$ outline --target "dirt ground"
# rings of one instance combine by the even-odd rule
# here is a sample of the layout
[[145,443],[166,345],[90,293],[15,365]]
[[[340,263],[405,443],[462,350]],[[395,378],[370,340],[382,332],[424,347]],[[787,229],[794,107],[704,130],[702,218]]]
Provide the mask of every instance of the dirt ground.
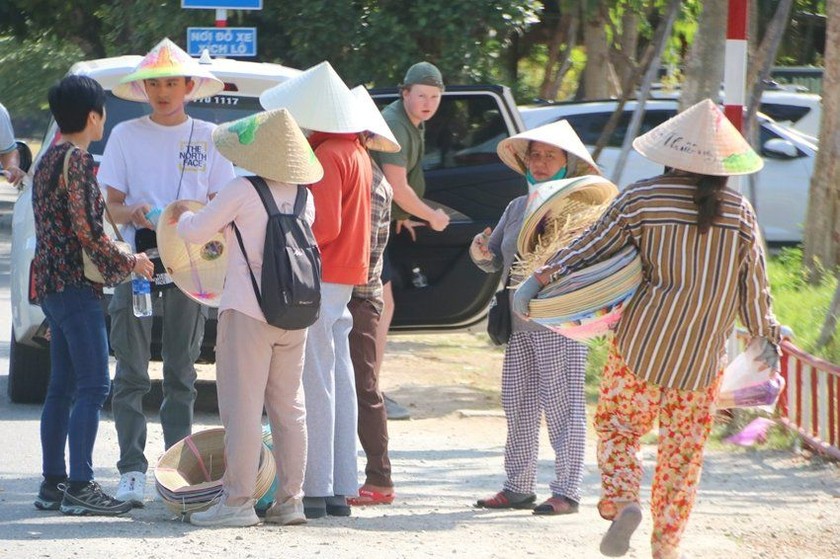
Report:
[[[598,558],[598,542],[607,526],[595,509],[600,487],[592,439],[587,447],[581,513],[563,517],[535,517],[527,511],[489,511],[472,508],[475,499],[497,492],[504,479],[502,464],[505,425],[498,401],[502,351],[489,345],[484,335],[460,335],[398,336],[391,339],[382,377],[382,388],[412,411],[412,420],[389,422],[397,500],[390,506],[354,509],[351,518],[327,518],[296,527],[261,526],[244,529],[200,529],[176,520],[158,498],[124,519],[71,518],[55,513],[36,513],[31,503],[37,480],[30,465],[21,473],[7,466],[0,473],[0,558],[47,557],[107,558],[129,556],[166,559],[194,557],[403,558],[411,559],[457,557],[522,558],[533,557]],[[789,452],[732,448],[709,451],[697,504],[684,540],[684,551],[692,558],[828,559],[840,557],[840,471],[836,465]],[[110,415],[105,414],[95,454],[97,478],[109,489],[115,486],[116,437]],[[0,433],[1,463],[14,454],[16,463],[37,465],[41,454],[35,444],[22,445],[12,432]],[[538,473],[538,498],[546,498],[553,469],[552,454],[543,432]],[[629,558],[649,557],[650,524],[648,515],[632,540]],[[37,409],[20,405],[10,412],[20,429],[37,421]],[[162,451],[162,437],[155,417],[149,431],[148,455]],[[648,487],[656,449],[647,445],[642,452],[646,468],[645,487]],[[196,429],[219,424],[212,414],[198,415]],[[154,493],[151,479],[146,492]]]

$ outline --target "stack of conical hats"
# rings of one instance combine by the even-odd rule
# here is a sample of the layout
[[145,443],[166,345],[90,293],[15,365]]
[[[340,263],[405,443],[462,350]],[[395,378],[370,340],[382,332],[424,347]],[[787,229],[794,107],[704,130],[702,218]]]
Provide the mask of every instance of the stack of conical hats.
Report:
[[624,307],[640,285],[642,278],[641,260],[635,247],[627,247],[612,257],[603,261],[565,276],[545,286],[531,303],[529,308],[531,319],[567,337],[580,341],[606,333],[616,325]]

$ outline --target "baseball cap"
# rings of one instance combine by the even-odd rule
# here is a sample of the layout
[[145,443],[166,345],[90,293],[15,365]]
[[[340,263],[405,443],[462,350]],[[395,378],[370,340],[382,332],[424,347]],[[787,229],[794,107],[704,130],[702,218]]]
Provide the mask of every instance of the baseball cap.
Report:
[[438,68],[429,62],[423,61],[415,64],[410,67],[406,73],[403,82],[402,86],[417,85],[426,85],[438,87],[442,90],[444,89],[444,84],[441,72]]

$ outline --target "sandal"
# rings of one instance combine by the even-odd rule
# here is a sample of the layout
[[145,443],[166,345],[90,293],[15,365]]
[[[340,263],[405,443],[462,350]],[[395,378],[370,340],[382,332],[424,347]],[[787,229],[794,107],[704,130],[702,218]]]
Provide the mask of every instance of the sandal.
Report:
[[626,554],[629,549],[629,544],[631,536],[638,527],[642,518],[642,512],[640,506],[635,503],[631,503],[623,508],[612,522],[600,545],[600,550],[603,555],[610,557],[620,557]]
[[352,506],[362,506],[386,504],[391,504],[396,496],[394,492],[387,494],[374,490],[362,488],[357,492],[359,493],[358,497],[349,497],[347,500],[348,504]]
[[533,514],[538,515],[561,515],[578,513],[579,509],[579,503],[572,500],[564,496],[552,496],[533,509]]
[[477,508],[500,509],[533,509],[536,498],[536,494],[522,494],[513,492],[506,490],[502,490],[492,497],[485,499],[480,499],[473,505]]

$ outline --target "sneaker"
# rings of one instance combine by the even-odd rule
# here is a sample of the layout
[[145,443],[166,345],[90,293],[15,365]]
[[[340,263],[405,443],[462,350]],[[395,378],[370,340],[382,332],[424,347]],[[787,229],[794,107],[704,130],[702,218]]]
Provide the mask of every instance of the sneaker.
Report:
[[291,498],[283,503],[274,503],[268,510],[265,516],[266,522],[282,525],[297,525],[306,523],[306,518],[302,501],[301,499]]
[[392,420],[403,420],[410,419],[410,413],[407,408],[406,408],[383,393],[384,402],[386,410],[387,419]]
[[132,508],[131,503],[118,500],[104,493],[98,483],[92,481],[80,489],[75,490],[68,486],[60,505],[60,511],[65,514],[74,516],[85,515],[92,515],[113,516],[128,513]]
[[120,480],[115,496],[119,500],[128,502],[134,507],[143,508],[144,503],[146,476],[143,472],[133,471],[122,474]]
[[45,480],[41,483],[34,505],[38,510],[51,511],[59,510],[66,486],[66,481],[57,483],[52,483]]
[[253,501],[247,503],[239,506],[230,506],[226,504],[226,497],[223,493],[222,497],[217,498],[211,507],[204,511],[192,513],[190,517],[190,521],[193,525],[207,527],[245,527],[257,525],[260,521],[254,509],[254,505]]

